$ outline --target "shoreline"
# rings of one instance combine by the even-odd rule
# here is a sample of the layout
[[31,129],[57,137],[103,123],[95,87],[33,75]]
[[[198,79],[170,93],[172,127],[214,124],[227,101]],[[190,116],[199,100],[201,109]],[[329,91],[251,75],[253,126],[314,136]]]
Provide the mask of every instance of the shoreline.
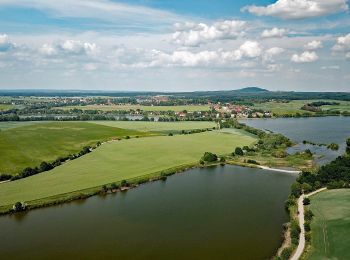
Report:
[[[177,174],[182,173],[188,170],[198,168],[203,168],[215,166],[226,165],[232,165],[241,167],[256,168],[263,170],[267,170],[285,173],[292,173],[294,174],[300,171],[292,171],[274,168],[272,168],[265,166],[229,161],[228,161],[223,164],[222,162],[209,163],[202,166],[199,162],[182,165],[156,172],[136,177],[130,179],[126,179],[130,186],[127,188],[130,189],[135,188],[142,184],[145,184],[150,182],[162,180],[162,178]],[[73,192],[59,194],[52,196],[38,199],[30,201],[23,201],[28,205],[24,211],[28,211],[39,208],[47,207],[73,201],[75,200],[84,199],[97,195],[101,193],[101,188],[103,185],[92,187],[81,190],[71,191]],[[0,207],[0,216],[3,215],[13,214],[16,213],[13,209],[13,205],[4,205]],[[122,181],[117,181],[113,183],[120,184]],[[120,192],[122,188],[121,186],[116,192]],[[113,184],[111,183],[106,183],[107,186]]]

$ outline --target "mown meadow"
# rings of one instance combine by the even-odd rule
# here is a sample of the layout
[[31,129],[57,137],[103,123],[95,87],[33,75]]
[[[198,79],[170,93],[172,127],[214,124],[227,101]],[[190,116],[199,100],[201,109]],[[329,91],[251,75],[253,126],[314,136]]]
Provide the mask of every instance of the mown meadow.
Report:
[[350,189],[337,189],[335,190],[330,190],[323,192],[311,197],[311,201],[310,208],[314,215],[314,217],[311,223],[312,236],[311,243],[311,248],[309,252],[307,252],[306,259],[350,259],[350,211]]
[[159,136],[143,138],[137,138],[125,139],[104,144],[92,152],[74,160],[57,167],[50,171],[41,173],[27,178],[1,184],[0,195],[0,206],[9,206],[19,201],[24,202],[28,202],[78,191],[120,181],[153,174],[159,174],[160,171],[180,166],[197,164],[204,152],[209,151],[217,153],[218,155],[231,153],[238,146],[250,145],[257,140],[250,135],[244,135],[240,132],[223,133],[215,131],[185,135],[165,136]]

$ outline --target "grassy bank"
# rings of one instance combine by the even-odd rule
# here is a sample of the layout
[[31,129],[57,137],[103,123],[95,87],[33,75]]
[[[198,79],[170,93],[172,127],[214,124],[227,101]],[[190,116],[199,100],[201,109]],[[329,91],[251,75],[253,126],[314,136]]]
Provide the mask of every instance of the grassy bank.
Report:
[[219,154],[226,154],[232,152],[236,146],[250,145],[257,140],[250,136],[244,136],[240,133],[236,135],[233,133],[228,134],[215,131],[189,135],[167,136],[160,136],[148,138],[137,138],[104,144],[101,147],[86,155],[73,161],[68,162],[50,171],[16,181],[1,184],[0,195],[0,206],[9,206],[18,201],[24,202],[37,200],[83,190],[126,179],[130,179],[159,172],[170,168],[197,163],[200,157],[207,151],[211,151]]

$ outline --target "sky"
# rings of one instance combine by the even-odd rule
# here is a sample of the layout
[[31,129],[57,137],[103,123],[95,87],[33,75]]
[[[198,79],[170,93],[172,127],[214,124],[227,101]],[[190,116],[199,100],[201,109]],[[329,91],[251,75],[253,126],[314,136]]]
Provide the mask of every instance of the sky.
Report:
[[40,0],[0,0],[0,89],[69,89],[135,91],[175,91],[228,90],[254,86],[280,91],[350,91],[350,17],[348,0],[215,0],[62,0],[58,1]]

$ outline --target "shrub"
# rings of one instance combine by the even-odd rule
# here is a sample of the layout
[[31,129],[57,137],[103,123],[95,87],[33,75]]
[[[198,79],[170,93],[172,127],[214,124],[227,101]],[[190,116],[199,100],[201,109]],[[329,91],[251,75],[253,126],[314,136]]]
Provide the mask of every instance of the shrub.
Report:
[[284,249],[283,250],[280,257],[281,257],[282,260],[288,260],[292,254],[292,248],[289,247]]
[[121,186],[124,187],[128,187],[129,185],[129,184],[126,180],[122,180],[121,182]]
[[24,210],[25,209],[25,205],[20,202],[16,202],[13,207],[14,211],[19,212]]
[[310,210],[306,210],[304,214],[305,220],[307,221],[311,221],[314,215],[312,211]]
[[303,205],[309,205],[310,203],[310,199],[308,198],[304,198],[303,201]]
[[225,162],[226,161],[225,157],[221,156],[223,157],[220,157],[220,162]]
[[169,133],[168,136],[173,136],[173,133]]
[[241,156],[245,155],[244,154],[243,151],[240,147],[236,147],[235,150],[235,154]]
[[304,224],[304,228],[306,232],[309,232],[311,229],[310,223],[309,222],[305,222]]
[[261,164],[256,161],[251,159],[249,159],[248,158],[247,163],[252,164],[259,165]]
[[111,189],[115,190],[119,188],[119,187],[116,183],[112,183],[111,185]]
[[209,152],[205,152],[202,158],[203,161],[208,162],[213,162],[217,161],[218,158],[216,154]]

